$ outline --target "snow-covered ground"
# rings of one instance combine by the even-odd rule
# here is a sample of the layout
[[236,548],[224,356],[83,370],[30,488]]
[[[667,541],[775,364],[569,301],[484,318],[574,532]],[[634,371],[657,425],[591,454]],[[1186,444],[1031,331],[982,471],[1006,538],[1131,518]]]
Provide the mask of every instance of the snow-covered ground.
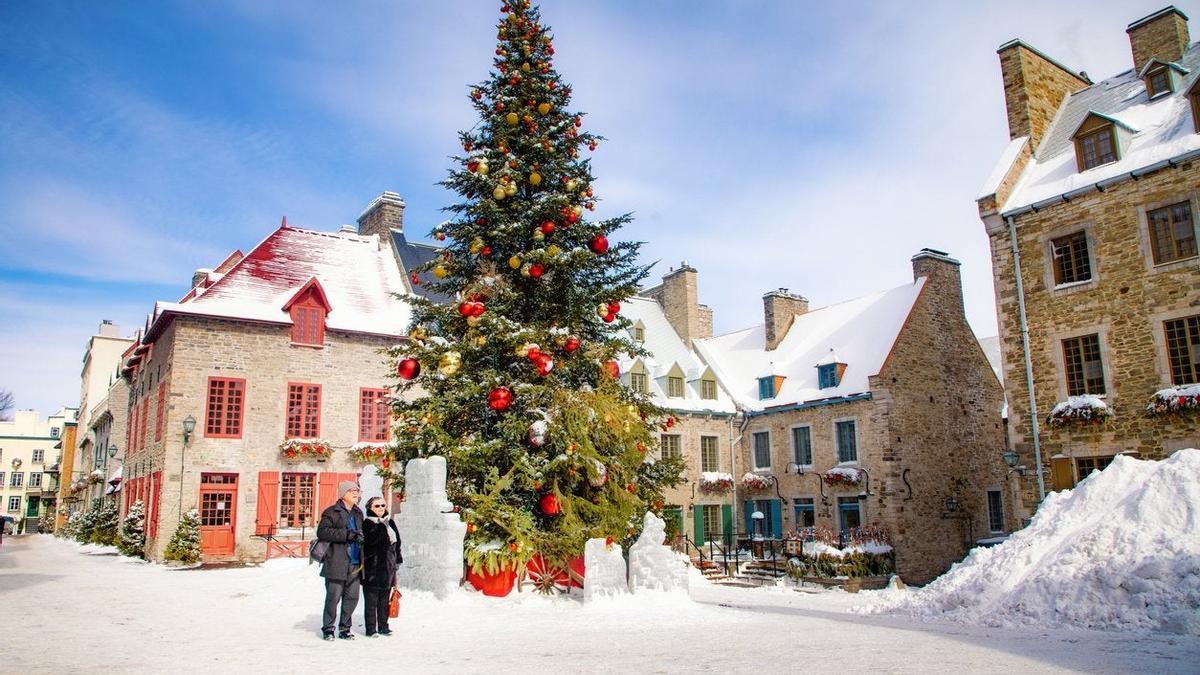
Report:
[[584,606],[573,601],[533,596],[496,600],[465,591],[444,602],[410,593],[405,598],[393,637],[327,643],[319,640],[319,614],[323,589],[317,570],[301,560],[277,560],[255,568],[174,571],[41,535],[6,538],[0,549],[0,608],[5,618],[0,639],[0,663],[4,672],[452,672],[744,672],[787,671],[963,673],[1008,672],[1195,672],[1200,659],[1200,640],[1192,637],[1108,632],[979,627],[847,613],[862,597],[836,591],[808,594],[780,588],[744,589],[694,583],[691,599],[636,596]]

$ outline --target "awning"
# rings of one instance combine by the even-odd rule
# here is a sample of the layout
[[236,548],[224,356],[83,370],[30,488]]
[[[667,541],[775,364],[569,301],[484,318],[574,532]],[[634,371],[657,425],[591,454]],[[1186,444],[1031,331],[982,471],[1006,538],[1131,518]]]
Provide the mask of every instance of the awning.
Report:
[[118,466],[114,471],[108,480],[109,485],[118,485],[121,483],[123,474],[123,466]]

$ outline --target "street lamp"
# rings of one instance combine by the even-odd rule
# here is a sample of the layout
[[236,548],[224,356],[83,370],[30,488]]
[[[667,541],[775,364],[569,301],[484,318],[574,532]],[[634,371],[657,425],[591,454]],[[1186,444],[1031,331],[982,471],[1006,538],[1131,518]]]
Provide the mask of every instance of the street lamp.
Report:
[[1002,454],[1002,460],[1009,469],[1008,473],[1010,474],[1016,472],[1020,477],[1025,475],[1026,466],[1018,465],[1019,458],[1016,452],[1010,448]]
[[190,414],[182,421],[184,436],[183,438],[185,445],[190,441],[190,438],[196,427],[196,419]]
[[114,444],[110,444],[107,449],[107,453],[110,458],[114,458],[118,451],[118,447]]

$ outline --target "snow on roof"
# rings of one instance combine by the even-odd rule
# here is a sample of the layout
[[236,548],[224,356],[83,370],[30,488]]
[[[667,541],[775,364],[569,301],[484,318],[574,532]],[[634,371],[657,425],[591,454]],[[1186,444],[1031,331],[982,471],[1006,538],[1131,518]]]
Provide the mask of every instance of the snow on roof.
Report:
[[1021,151],[1029,141],[1029,136],[1021,136],[1011,140],[1001,155],[980,192],[978,198],[984,198],[996,193],[1004,179],[1008,174]]
[[178,314],[240,319],[291,325],[291,318],[284,308],[299,290],[316,278],[327,296],[330,307],[326,320],[327,330],[401,336],[406,332],[410,316],[408,304],[394,296],[407,293],[398,268],[390,252],[379,247],[377,237],[342,233],[327,233],[284,226],[275,231],[215,281],[204,293],[177,303],[160,302],[156,304],[154,325],[148,333],[149,340],[166,321],[167,315]]
[[[1132,69],[1071,94],[1059,112],[1031,162],[1025,169],[1001,211],[1007,213],[1116,178],[1192,151],[1200,151],[1200,134],[1196,134],[1186,92],[1200,77],[1200,42],[1190,46],[1181,59],[1180,67],[1190,73],[1173,94],[1149,101],[1143,80]],[[1073,135],[1087,117],[1095,113],[1129,129],[1136,130],[1119,160],[1081,172],[1076,163]]]
[[[868,377],[879,372],[925,282],[923,277],[913,283],[797,315],[783,341],[772,352],[765,349],[765,327],[760,325],[720,336],[695,341],[698,353],[708,363],[739,404],[750,410],[762,411],[766,408],[852,395],[869,391]],[[817,365],[828,356],[832,348],[847,367],[837,387],[819,389]],[[764,371],[785,377],[774,399],[759,400],[758,375]]]
[[[644,347],[652,355],[641,360],[647,372],[649,391],[655,403],[663,407],[677,411],[732,413],[735,409],[733,402],[718,377],[717,398],[713,400],[701,398],[700,378],[709,370],[694,352],[688,348],[667,319],[660,304],[652,299],[636,296],[622,303],[621,314],[634,323],[641,322],[644,327]],[[677,365],[683,371],[685,382],[683,398],[667,396],[667,374]],[[631,358],[618,359],[622,372],[626,372],[636,361]]]

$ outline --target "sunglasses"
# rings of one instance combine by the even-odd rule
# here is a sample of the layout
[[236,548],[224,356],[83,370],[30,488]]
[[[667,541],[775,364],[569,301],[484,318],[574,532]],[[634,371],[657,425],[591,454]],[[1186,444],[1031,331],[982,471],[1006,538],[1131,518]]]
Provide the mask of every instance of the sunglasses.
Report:
[[372,509],[384,509],[387,507],[383,504],[376,504],[371,506]]

